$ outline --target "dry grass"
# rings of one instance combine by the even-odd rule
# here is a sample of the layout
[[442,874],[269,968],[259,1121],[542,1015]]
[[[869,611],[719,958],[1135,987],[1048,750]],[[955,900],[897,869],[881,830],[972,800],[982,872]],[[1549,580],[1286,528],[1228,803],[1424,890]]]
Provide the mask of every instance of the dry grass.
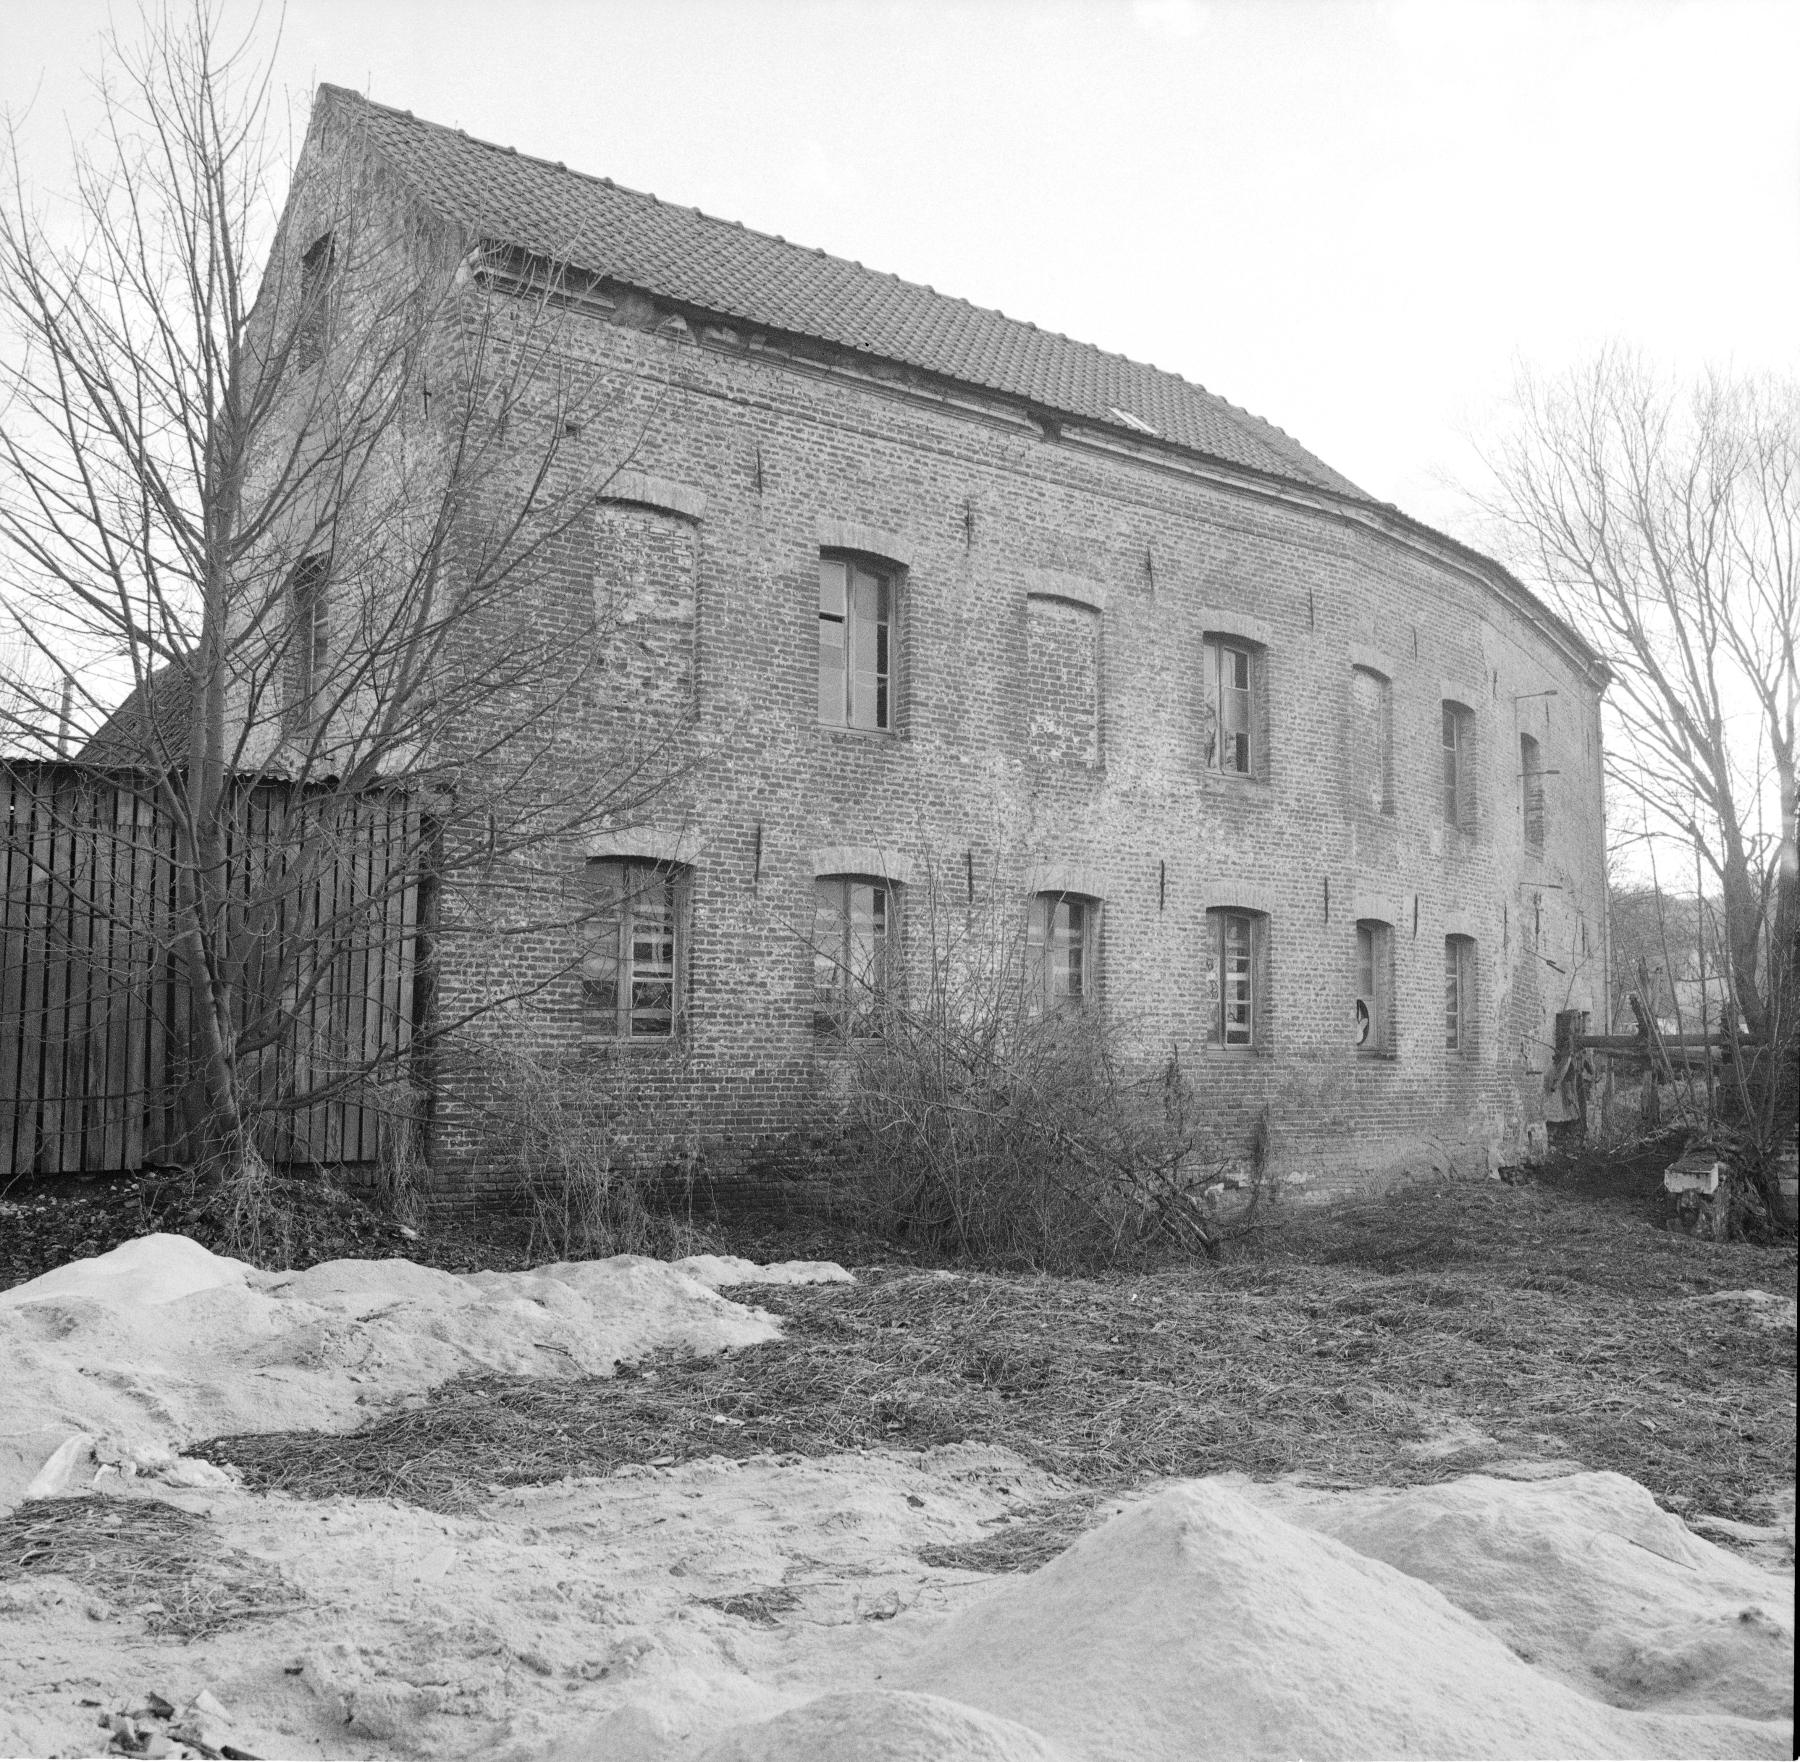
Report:
[[111,1500],[89,1497],[28,1501],[0,1518],[0,1581],[62,1576],[93,1592],[112,1614],[142,1614],[152,1631],[191,1641],[258,1617],[284,1613],[299,1601],[273,1568],[239,1552],[218,1549],[205,1519],[155,1500]]
[[[658,1359],[610,1380],[463,1380],[352,1435],[286,1434],[217,1439],[195,1452],[243,1467],[253,1484],[300,1494],[398,1496],[437,1509],[465,1508],[490,1488],[704,1455],[817,1454],[873,1445],[911,1450],[966,1439],[1000,1444],[1096,1490],[1229,1469],[1359,1483],[1435,1480],[1504,1457],[1571,1458],[1631,1475],[1673,1504],[1743,1518],[1794,1475],[1793,1332],[1765,1330],[1745,1307],[1693,1301],[1707,1292],[1752,1287],[1793,1294],[1793,1247],[1697,1243],[1655,1228],[1645,1194],[1481,1183],[1420,1190],[1298,1217],[1234,1242],[1224,1262],[1090,1278],[865,1270],[856,1286],[757,1288],[753,1298],[787,1317],[787,1340],[719,1357]],[[1472,1442],[1433,1456],[1416,1447],[1461,1434]]]

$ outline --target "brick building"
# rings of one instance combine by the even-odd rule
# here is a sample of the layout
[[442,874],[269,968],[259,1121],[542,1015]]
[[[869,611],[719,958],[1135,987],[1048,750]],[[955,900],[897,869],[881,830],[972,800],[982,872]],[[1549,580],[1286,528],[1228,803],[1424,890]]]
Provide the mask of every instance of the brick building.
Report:
[[[917,970],[924,904],[994,905],[1017,920],[1043,1006],[1103,1009],[1149,1057],[1178,1046],[1228,1151],[1243,1151],[1266,1109],[1273,1169],[1311,1186],[1511,1160],[1572,1103],[1553,1083],[1558,1015],[1606,1008],[1599,663],[1591,649],[1494,562],[1372,499],[1273,426],[1184,380],[864,268],[322,88],[306,153],[364,156],[384,190],[483,261],[562,265],[581,274],[565,332],[568,356],[638,398],[631,446],[588,524],[543,577],[544,604],[618,619],[617,703],[681,729],[694,764],[638,823],[612,825],[566,856],[598,913],[576,943],[552,938],[506,958],[542,963],[548,983],[507,1030],[625,1084],[645,1130],[689,1138],[729,1173],[826,1107],[862,997]],[[445,1181],[480,1180],[475,1113],[452,1093],[438,1113],[432,1159]],[[599,712],[569,761],[601,763],[617,724]],[[443,995],[477,995],[491,977],[446,955]],[[285,247],[319,262],[320,243],[293,221]]]

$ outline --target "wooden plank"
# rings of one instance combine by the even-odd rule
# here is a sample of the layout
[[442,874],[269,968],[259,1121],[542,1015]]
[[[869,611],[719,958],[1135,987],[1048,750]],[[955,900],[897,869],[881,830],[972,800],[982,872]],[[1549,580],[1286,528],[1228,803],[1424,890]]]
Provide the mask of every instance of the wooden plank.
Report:
[[29,813],[29,795],[12,765],[0,765],[0,807],[5,813],[5,847],[0,852],[0,883],[4,888],[0,919],[0,1178],[10,1179],[24,1170],[21,1154],[22,1105],[21,1066],[26,983],[29,971],[27,957],[29,904],[28,853],[24,843]]

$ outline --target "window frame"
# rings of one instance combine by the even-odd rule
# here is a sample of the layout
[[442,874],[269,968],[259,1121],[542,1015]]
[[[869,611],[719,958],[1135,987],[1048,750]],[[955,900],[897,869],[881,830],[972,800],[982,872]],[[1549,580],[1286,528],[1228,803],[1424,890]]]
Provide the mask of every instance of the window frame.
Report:
[[[1392,924],[1382,919],[1362,918],[1355,920],[1353,991],[1356,1007],[1353,1017],[1353,1047],[1360,1059],[1394,1059],[1397,1047],[1394,969],[1395,936]],[[1355,1025],[1361,1023],[1365,1009],[1369,1025],[1367,1035],[1355,1032]]]
[[[1225,904],[1208,908],[1206,961],[1208,1004],[1207,1047],[1237,1055],[1259,1054],[1268,1047],[1269,967],[1269,917],[1265,911]],[[1233,977],[1242,982],[1235,995],[1242,1007],[1242,1022],[1232,1021]],[[1229,962],[1241,952],[1245,965],[1234,975]]]
[[1478,811],[1476,793],[1477,731],[1475,712],[1470,705],[1446,697],[1441,703],[1442,713],[1441,751],[1442,755],[1441,802],[1445,824],[1472,836],[1476,832]]
[[1453,933],[1445,935],[1445,1048],[1447,1056],[1457,1059],[1471,1059],[1476,1056],[1478,1041],[1478,1021],[1475,1014],[1477,998],[1476,941],[1466,934]]
[[[1250,781],[1266,780],[1268,767],[1267,652],[1260,642],[1226,631],[1206,631],[1203,637],[1202,682],[1203,707],[1202,768],[1213,775]],[[1225,673],[1228,659],[1243,661],[1244,684],[1226,683]],[[1242,743],[1243,763],[1226,765],[1225,756],[1228,738]],[[1226,729],[1232,699],[1237,700],[1237,726]]]
[[[813,897],[813,1005],[815,1030],[849,1041],[879,1039],[886,1033],[886,1014],[896,1000],[901,971],[903,920],[899,887],[889,877],[857,873],[815,875]],[[870,889],[870,923],[879,924],[878,941],[873,938],[869,961],[874,977],[856,974],[853,943],[857,924],[853,889]],[[858,1008],[846,1002],[853,986],[860,986],[868,1001]],[[839,978],[837,983],[821,984],[825,962]],[[828,929],[824,929],[826,895],[834,892]]]
[[[1352,803],[1358,810],[1389,817],[1396,813],[1394,784],[1392,678],[1375,667],[1359,662],[1351,663],[1350,703],[1350,789]],[[1377,751],[1372,774],[1363,757],[1361,715],[1357,702],[1358,681],[1364,679],[1372,681],[1376,690],[1375,714]]]
[[[1031,1016],[1079,1014],[1098,1005],[1100,980],[1100,925],[1104,901],[1095,896],[1061,888],[1032,893],[1027,908],[1024,979],[1026,1005]],[[1065,917],[1059,937],[1058,916]]]
[[[609,1044],[656,1047],[677,1046],[686,1036],[688,973],[691,942],[691,871],[686,865],[653,859],[611,856],[586,859],[584,879],[593,905],[582,922],[597,929],[589,937],[578,964],[586,1014],[591,1030]],[[639,916],[634,903],[654,890],[661,893],[662,922],[651,929],[666,934],[669,951],[666,976],[660,969],[662,962],[646,962],[640,978],[638,951]],[[667,1008],[638,1004],[638,986],[657,987],[667,979]],[[640,1019],[646,1023],[666,1018],[666,1031],[639,1030]],[[639,876],[650,878],[648,885],[634,885]],[[611,1002],[603,994],[610,984]]]
[[[895,735],[899,724],[901,571],[893,565],[863,554],[825,549],[818,556],[819,601],[818,716],[819,726],[859,734]],[[859,576],[874,586],[876,599],[873,615],[856,607]],[[870,667],[857,666],[858,632],[872,622]],[[841,570],[837,611],[828,610],[827,571]],[[830,676],[834,671],[841,686],[842,716],[826,713],[836,706]],[[832,645],[826,639],[829,625],[840,629],[842,640]],[[868,702],[865,709],[858,682],[866,677]],[[839,659],[834,669],[828,665],[828,651],[835,647]]]
[[332,556],[328,550],[306,553],[290,569],[285,586],[287,605],[287,652],[283,658],[286,720],[290,726],[304,726],[315,717],[321,684],[330,667],[330,581]]

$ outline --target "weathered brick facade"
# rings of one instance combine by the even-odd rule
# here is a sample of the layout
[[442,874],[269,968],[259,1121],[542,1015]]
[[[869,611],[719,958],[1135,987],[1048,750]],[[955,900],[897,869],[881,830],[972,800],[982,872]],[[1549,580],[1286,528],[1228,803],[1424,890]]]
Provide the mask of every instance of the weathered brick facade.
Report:
[[[1266,1109],[1272,1171],[1311,1189],[1430,1169],[1474,1172],[1516,1157],[1559,1098],[1545,1089],[1558,1010],[1605,1010],[1600,672],[1590,652],[1498,567],[1385,507],[1331,485],[1248,468],[1120,423],[1075,419],[981,388],[604,281],[562,332],[569,366],[656,394],[584,542],[564,545],[539,585],[547,618],[614,617],[617,655],[590,726],[571,735],[568,763],[606,764],[623,715],[681,741],[693,764],[650,813],[566,853],[572,876],[595,856],[681,865],[681,1033],[636,1043],[597,1032],[567,936],[548,935],[503,957],[563,972],[506,1030],[624,1090],[643,1139],[696,1150],[726,1176],[826,1108],[842,1049],[815,1025],[810,928],[817,875],[857,873],[889,882],[902,925],[931,872],[1024,913],[1032,891],[1062,890],[1099,900],[1098,1001],[1149,1059],[1179,1047],[1230,1155],[1243,1155]],[[860,557],[894,582],[889,729],[824,726],[820,710],[820,555]],[[1213,1045],[1219,912],[1255,918],[1260,962],[1255,1047]],[[1208,637],[1249,653],[1248,763],[1241,773],[1219,762],[1220,709],[1203,666]],[[449,1186],[482,1184],[479,1067],[437,1112],[434,1165]],[[1382,1057],[1354,1046],[1358,921],[1385,925]],[[1386,679],[1388,811],[1376,806],[1352,743],[1384,718],[1352,714],[1354,667]],[[1461,1048],[1446,1047],[1446,938],[1469,938]],[[1446,804],[1445,702],[1466,708],[1460,826]],[[1521,735],[1538,742],[1544,838],[1527,845]],[[479,995],[493,975],[451,963],[439,979],[446,1000]],[[620,428],[582,435],[594,458],[619,456]]]

